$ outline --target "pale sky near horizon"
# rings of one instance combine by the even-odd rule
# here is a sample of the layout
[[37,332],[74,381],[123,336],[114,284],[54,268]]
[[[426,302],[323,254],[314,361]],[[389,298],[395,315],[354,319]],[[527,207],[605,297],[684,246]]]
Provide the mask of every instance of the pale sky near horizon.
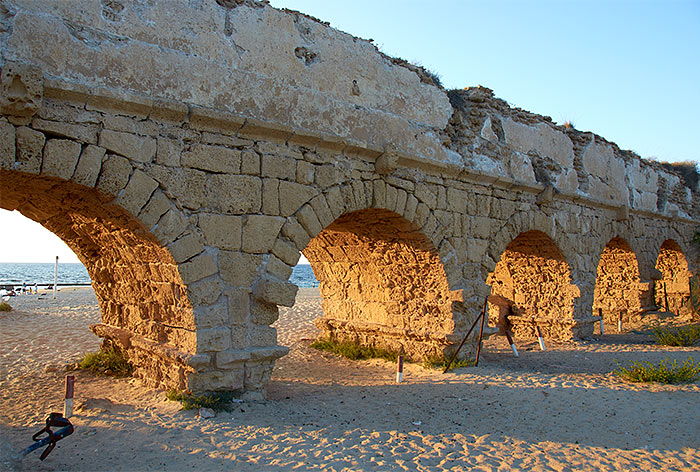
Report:
[[[298,10],[330,23],[332,27],[366,39],[372,38],[382,52],[420,64],[438,74],[446,89],[480,85],[493,89],[496,96],[515,106],[550,117],[556,122],[572,121],[577,129],[596,133],[626,149],[632,149],[643,157],[667,161],[700,161],[696,140],[700,127],[700,0],[641,1],[623,0],[438,1],[396,0],[338,2],[325,0],[270,0],[274,7]],[[77,262],[77,258],[57,237],[20,215],[0,211],[0,262],[53,262],[58,254],[60,262]]]

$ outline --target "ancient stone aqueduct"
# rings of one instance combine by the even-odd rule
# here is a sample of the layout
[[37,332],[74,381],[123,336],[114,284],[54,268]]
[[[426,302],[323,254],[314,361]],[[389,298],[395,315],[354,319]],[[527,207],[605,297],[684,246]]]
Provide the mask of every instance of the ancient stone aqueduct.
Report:
[[[2,209],[15,210],[45,226],[66,241],[88,268],[104,319],[93,331],[125,351],[137,367],[136,375],[153,385],[195,390],[240,389],[263,392],[275,361],[288,351],[276,343],[277,307],[293,305],[297,288],[287,280],[303,251],[321,282],[324,316],[316,322],[326,335],[405,351],[411,358],[450,354],[480,311],[485,295],[493,293],[492,320],[508,305],[516,336],[531,336],[537,323],[548,337],[564,339],[592,334],[600,312],[607,320],[637,316],[663,288],[673,310],[687,310],[689,276],[698,273],[700,256],[690,242],[700,220],[700,187],[689,188],[680,176],[592,134],[558,126],[548,118],[513,108],[482,87],[446,92],[423,69],[381,54],[372,43],[340,32],[313,18],[250,0],[57,1],[9,0],[0,5],[1,76],[0,163]],[[461,355],[472,356],[476,342],[474,335]]]

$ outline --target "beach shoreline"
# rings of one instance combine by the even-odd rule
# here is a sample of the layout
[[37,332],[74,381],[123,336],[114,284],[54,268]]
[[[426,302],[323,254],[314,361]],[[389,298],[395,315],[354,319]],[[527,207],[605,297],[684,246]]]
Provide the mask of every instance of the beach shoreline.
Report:
[[[196,411],[180,411],[180,404],[166,400],[164,392],[145,388],[135,379],[113,379],[76,371],[74,433],[60,443],[43,463],[36,452],[17,464],[6,461],[0,467],[28,470],[276,470],[660,470],[697,470],[700,460],[699,382],[684,385],[630,384],[611,374],[618,362],[700,359],[700,347],[672,348],[657,346],[632,333],[563,344],[548,343],[545,353],[534,342],[518,342],[520,357],[515,359],[506,341],[498,336],[485,341],[479,368],[461,368],[446,374],[414,364],[404,366],[404,383],[395,383],[395,365],[382,360],[352,361],[314,350],[309,345],[318,332],[312,321],[322,313],[317,289],[300,289],[295,307],[281,310],[277,323],[279,344],[290,347],[290,354],[277,361],[265,402],[238,402],[233,411],[208,419],[198,417]],[[64,365],[101,344],[86,326],[101,319],[91,288],[61,289],[55,301],[50,294],[12,297],[13,311],[0,314],[0,442],[9,443],[15,451],[25,448],[50,411],[62,411]]]

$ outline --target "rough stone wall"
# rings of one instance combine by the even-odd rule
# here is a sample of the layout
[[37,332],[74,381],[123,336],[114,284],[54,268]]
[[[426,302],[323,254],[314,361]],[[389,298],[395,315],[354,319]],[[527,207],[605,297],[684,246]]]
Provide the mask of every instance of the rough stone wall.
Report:
[[[507,320],[514,335],[523,338],[532,338],[537,336],[534,326],[539,325],[545,337],[564,340],[571,338],[572,332],[574,299],[579,295],[578,289],[572,285],[569,267],[561,252],[547,235],[539,231],[529,231],[521,234],[508,245],[487,282],[491,287],[492,296],[501,297],[509,302],[511,313]],[[496,325],[500,324],[498,303],[490,302],[490,324]]]
[[659,213],[672,217],[695,218],[700,211],[700,183],[690,189],[679,174],[667,170],[657,163],[644,160],[632,152],[620,150],[616,145],[595,134],[554,124],[550,118],[509,106],[505,101],[495,98],[491,90],[483,87],[449,91],[449,95],[455,111],[444,134],[448,147],[461,156],[464,167],[485,173],[512,179],[520,183],[538,184],[553,187],[557,193],[582,196],[620,208],[622,212],[630,210]]
[[[185,386],[193,368],[187,361],[196,351],[196,336],[192,307],[186,295],[186,289],[170,252],[164,248],[130,215],[121,208],[107,202],[103,195],[84,186],[66,182],[56,177],[39,176],[22,172],[9,174],[2,170],[2,196],[0,206],[7,210],[17,210],[25,216],[41,224],[64,240],[79,257],[89,273],[101,309],[103,324],[93,328],[97,334],[106,338],[136,361],[135,375],[155,386]],[[168,356],[161,346],[171,346],[176,356]],[[28,151],[23,141],[18,140],[20,154]],[[42,161],[40,148],[38,165],[50,164],[49,158]],[[44,148],[50,150],[52,140],[48,139]],[[34,137],[45,136],[36,131]]]
[[[527,317],[541,317],[553,327],[545,336],[576,336],[592,334],[596,268],[607,243],[624,233],[638,258],[641,283],[649,285],[662,242],[672,238],[687,257],[688,271],[698,273],[700,252],[688,244],[699,222],[698,191],[682,185],[679,177],[618,148],[595,135],[560,128],[543,117],[511,108],[483,88],[445,93],[411,67],[378,53],[375,47],[298,13],[279,11],[256,2],[40,2],[17,0],[0,5],[0,189],[3,208],[16,208],[58,233],[90,268],[105,317],[96,332],[128,350],[148,378],[162,385],[197,390],[240,389],[260,393],[267,383],[275,359],[285,354],[272,327],[280,305],[293,305],[296,289],[288,280],[302,250],[326,268],[324,285],[348,294],[354,305],[346,312],[332,290],[324,288],[327,310],[323,322],[335,336],[359,336],[349,316],[359,316],[361,325],[375,324],[361,340],[426,355],[457,344],[479,312],[489,289],[486,280],[499,261],[517,260],[507,247],[522,234],[545,234],[534,247],[518,249],[546,265],[522,272],[564,286],[563,299],[526,306],[523,326],[533,326]],[[378,270],[357,272],[342,285],[339,270],[325,253]],[[370,254],[338,255],[344,245],[373,248]],[[384,300],[404,293],[400,308]],[[395,262],[408,254],[410,263],[400,270]],[[388,261],[379,257],[381,247],[397,259]],[[476,341],[473,335],[463,353],[473,352]],[[408,291],[425,294],[420,300],[407,298]],[[409,269],[420,276],[408,285]],[[392,278],[381,272],[392,267]]]
[[375,346],[398,352],[403,351],[410,358],[442,357],[452,342],[448,339],[455,330],[449,288],[441,261],[432,243],[411,224],[395,213],[384,210],[363,210],[345,214],[331,224],[312,240],[303,252],[312,265],[314,272],[319,280],[323,301],[324,316],[316,324],[328,338],[358,342],[363,345]]
[[666,240],[661,246],[656,263],[656,268],[662,273],[662,278],[657,281],[655,287],[655,302],[658,307],[665,309],[668,305],[668,310],[674,313],[681,315],[689,314],[691,312],[690,301],[690,289],[689,282],[692,275],[688,269],[688,264],[686,258],[677,242],[670,240]]
[[642,295],[640,291],[641,281],[637,262],[634,252],[626,241],[619,237],[614,237],[606,246],[601,256],[596,273],[596,282],[594,296],[593,311],[594,315],[602,314],[606,330],[610,333],[617,325],[619,313],[623,313],[623,322],[629,321],[631,317],[638,314],[642,309]]

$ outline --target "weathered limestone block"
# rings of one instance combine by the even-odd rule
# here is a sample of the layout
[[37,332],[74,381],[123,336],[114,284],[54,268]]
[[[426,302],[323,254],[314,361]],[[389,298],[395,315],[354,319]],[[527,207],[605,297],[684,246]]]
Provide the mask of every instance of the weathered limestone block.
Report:
[[313,184],[314,180],[314,173],[315,167],[312,163],[302,160],[297,160],[296,181],[301,184],[305,185],[309,185]]
[[127,185],[132,169],[130,162],[126,158],[115,155],[108,155],[107,159],[103,162],[101,171],[97,181],[96,187],[99,191],[115,198],[123,188]]
[[248,320],[250,312],[250,289],[233,289],[227,291],[226,295],[228,298],[228,306],[230,321],[232,325],[244,325]]
[[189,260],[179,265],[179,271],[183,281],[186,284],[198,281],[217,273],[217,268],[212,256],[204,253]]
[[323,227],[319,221],[311,205],[306,204],[298,211],[297,218],[299,222],[309,234],[312,238],[318,234],[322,231]]
[[238,252],[221,250],[219,254],[219,271],[224,282],[237,287],[252,287],[254,281],[256,277],[257,269],[262,260],[263,256]]
[[4,121],[0,121],[0,169],[14,169],[15,162],[16,136],[15,127],[11,124]]
[[257,299],[270,304],[290,307],[294,306],[296,294],[298,287],[292,283],[277,281],[270,279],[263,279],[258,281],[255,290],[255,296]]
[[43,79],[41,70],[37,67],[33,65],[7,61],[2,67],[0,71],[0,113],[14,117],[27,118],[33,116],[40,107],[43,95]]
[[186,220],[180,211],[171,208],[165,212],[156,225],[152,230],[154,236],[164,244],[166,245],[173,241],[185,231],[186,227]]
[[262,193],[262,181],[259,177],[239,175],[215,174],[208,177],[206,185],[206,206],[214,210],[225,213],[236,214],[250,214],[258,213],[261,207]]
[[225,351],[221,351],[216,353],[216,357],[215,364],[218,368],[225,369],[230,369],[242,365],[244,361],[245,361],[251,358],[250,350],[227,350]]
[[40,118],[33,118],[31,125],[33,129],[53,135],[71,139],[82,143],[93,144],[97,143],[97,125],[91,125],[78,124],[55,121],[44,120]]
[[156,140],[150,137],[134,135],[134,134],[105,129],[101,131],[99,138],[99,145],[116,154],[124,156],[135,161],[147,163],[152,161],[156,153]]
[[275,178],[283,180],[295,180],[296,176],[296,160],[291,158],[275,155],[263,154],[261,161],[261,176],[268,178]]
[[206,239],[207,243],[211,246],[229,250],[237,250],[241,248],[243,218],[240,216],[209,214],[201,214],[199,217],[199,225]]
[[563,167],[571,167],[573,164],[573,144],[567,135],[562,132],[554,129],[545,123],[541,123],[535,126],[531,126],[516,122],[510,118],[501,120],[506,142],[516,150],[526,154],[530,151],[534,151],[543,156],[549,157]]
[[241,173],[251,175],[261,175],[261,169],[260,156],[255,152],[251,150],[244,150],[241,155]]
[[273,324],[278,318],[279,314],[279,310],[276,304],[253,302],[250,310],[251,320],[254,324],[267,326]]
[[267,347],[277,345],[277,333],[275,329],[268,326],[254,325],[249,328],[250,345],[253,347]]
[[241,162],[241,151],[229,149],[225,147],[200,144],[193,146],[191,150],[183,153],[181,157],[181,164],[184,166],[212,172],[223,173],[236,173],[240,172]]
[[172,256],[176,263],[182,263],[196,255],[200,254],[204,249],[204,247],[199,236],[191,232],[188,232],[170,244],[168,247]]
[[71,178],[75,170],[81,150],[81,145],[71,140],[66,140],[52,139],[47,141],[44,148],[42,170],[42,174],[58,177],[67,180]]
[[155,162],[160,165],[171,167],[176,167],[181,165],[180,158],[183,148],[183,144],[178,140],[160,136],[157,138]]
[[[229,324],[229,320],[228,307],[226,301],[222,301],[213,305],[198,306],[193,311],[195,324],[198,330],[201,329],[214,328],[224,326]],[[225,332],[223,337],[230,338],[229,334]]]
[[243,225],[242,250],[249,253],[257,253],[261,254],[268,253],[272,248],[285,220],[281,217],[258,215],[248,215],[245,219]]
[[156,225],[163,215],[169,210],[171,205],[169,200],[162,191],[156,190],[149,201],[144,207],[138,216],[145,227],[151,229],[155,225]]
[[305,203],[315,196],[316,192],[313,188],[294,182],[280,181],[279,186],[279,199],[280,215],[285,217],[293,214]]
[[[114,202],[121,206],[134,215],[137,215],[148,201],[155,190],[159,186],[157,182],[141,170],[136,169],[132,174],[124,190]],[[47,149],[49,147],[47,143]]]
[[45,142],[45,138],[44,134],[24,126],[16,128],[16,148],[17,152],[15,165],[17,170],[25,172],[37,174],[40,172],[43,157],[43,149]]
[[302,250],[306,247],[310,240],[310,236],[306,230],[298,223],[296,219],[288,219],[282,228],[282,233],[294,242],[298,251]]
[[223,294],[223,286],[221,280],[215,277],[211,277],[187,285],[187,293],[190,300],[194,306],[201,305],[206,305],[214,303]]
[[94,187],[99,176],[103,159],[105,155],[105,149],[98,146],[88,145],[82,151],[71,180],[78,184],[90,187]]
[[295,266],[300,258],[300,251],[293,245],[288,243],[282,239],[278,238],[275,242],[272,249],[272,253],[283,261],[287,264],[291,266]]
[[230,328],[223,326],[213,328],[197,329],[197,351],[200,352],[222,351],[230,348],[231,346]]
[[230,391],[244,389],[244,380],[245,376],[243,366],[239,368],[214,370],[193,375],[188,376],[187,384],[188,389],[194,392],[211,391]]
[[265,268],[267,273],[282,280],[287,280],[291,276],[293,271],[292,267],[288,265],[273,255],[270,255],[269,259]]

